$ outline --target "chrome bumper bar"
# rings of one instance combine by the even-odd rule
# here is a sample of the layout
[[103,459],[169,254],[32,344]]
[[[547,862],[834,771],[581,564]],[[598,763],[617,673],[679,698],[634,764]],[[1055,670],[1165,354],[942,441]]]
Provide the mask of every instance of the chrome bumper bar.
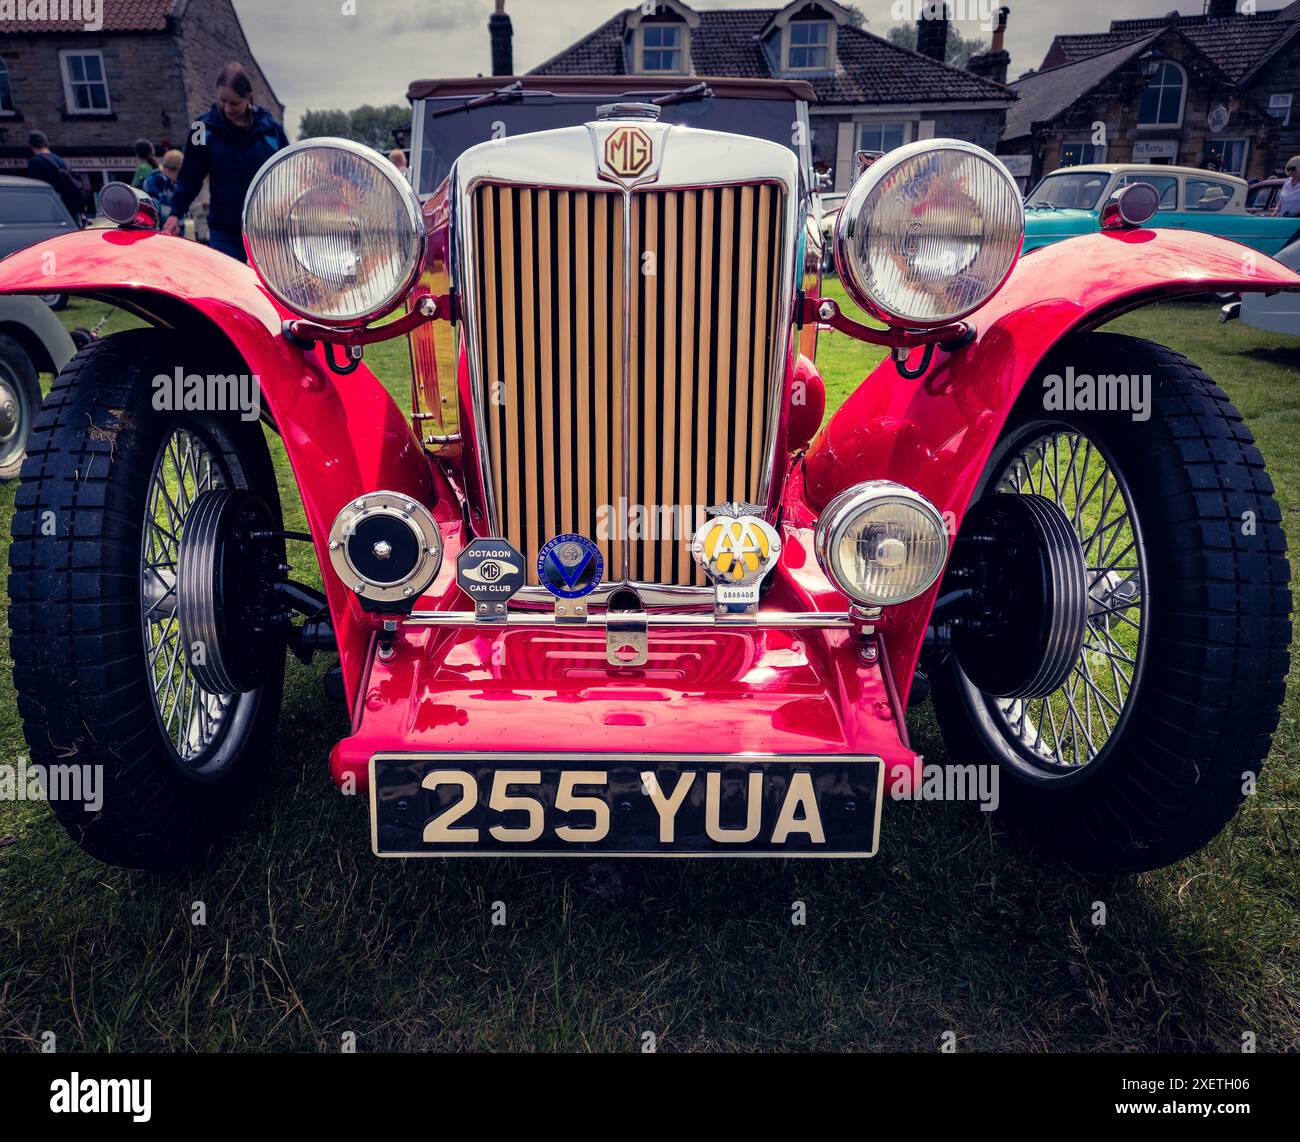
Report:
[[438,611],[413,611],[402,623],[407,626],[448,627],[517,628],[604,629],[609,624],[643,623],[646,628],[671,629],[839,629],[850,630],[862,627],[864,620],[845,612],[760,612],[755,615],[727,618],[708,613],[670,614],[634,612],[608,612],[588,615],[585,620],[567,620],[546,612],[508,612],[504,622],[487,623],[477,620],[474,612]]

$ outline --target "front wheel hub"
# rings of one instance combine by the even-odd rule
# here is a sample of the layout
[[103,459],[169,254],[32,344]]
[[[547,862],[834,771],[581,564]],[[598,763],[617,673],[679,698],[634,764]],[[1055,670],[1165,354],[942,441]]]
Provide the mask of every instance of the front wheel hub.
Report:
[[0,461],[7,460],[9,453],[15,450],[22,434],[23,412],[23,401],[16,389],[3,374],[0,374]]
[[200,687],[218,696],[245,693],[257,688],[276,648],[274,584],[279,572],[279,557],[272,540],[270,511],[260,496],[244,490],[214,489],[199,494],[188,511],[178,549],[175,599],[184,651]]
[[961,618],[953,622],[952,649],[963,672],[985,694],[999,698],[1038,698],[1053,693],[1067,681],[1084,645],[1090,614],[1098,603],[1090,594],[1084,551],[1071,521],[1055,502],[1035,494],[994,494],[973,506],[955,543],[949,573],[957,583],[970,584],[970,599]]

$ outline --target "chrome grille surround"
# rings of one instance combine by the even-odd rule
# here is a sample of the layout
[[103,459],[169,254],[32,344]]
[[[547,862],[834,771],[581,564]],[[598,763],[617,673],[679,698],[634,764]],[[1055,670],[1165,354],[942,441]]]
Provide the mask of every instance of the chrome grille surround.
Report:
[[[484,188],[563,195],[612,195],[617,204],[611,215],[620,247],[609,252],[621,277],[621,329],[610,325],[609,334],[621,342],[620,381],[622,408],[609,410],[621,419],[622,471],[614,501],[630,490],[630,442],[635,422],[631,384],[634,277],[633,220],[649,193],[771,188],[777,247],[770,252],[773,262],[765,424],[760,424],[761,454],[748,462],[758,473],[756,500],[772,519],[778,507],[781,481],[777,468],[784,388],[790,358],[808,201],[794,151],[757,139],[636,120],[611,120],[481,144],[462,154],[453,172],[452,279],[462,311],[457,335],[467,352],[472,415],[462,427],[466,435],[465,463],[476,463],[486,525],[494,535],[507,535],[503,489],[498,486],[487,392],[488,363],[485,359],[486,290],[479,292],[480,274],[492,271],[479,256],[481,216],[475,199]],[[631,575],[631,543],[625,543],[593,600],[599,603],[623,586],[635,589],[647,605],[708,605],[713,593],[691,567],[683,581],[654,582]],[[602,170],[601,153],[608,133],[632,121],[654,140],[655,161],[639,178],[625,182]],[[553,600],[541,587],[528,586],[515,597],[523,606],[549,605]],[[539,454],[538,466],[571,464],[569,456]],[[537,297],[524,279],[519,297],[535,304]],[[496,268],[523,278],[530,264]],[[743,497],[738,490],[705,502]],[[528,459],[520,456],[518,466],[522,471]],[[679,541],[684,552],[690,535]]]

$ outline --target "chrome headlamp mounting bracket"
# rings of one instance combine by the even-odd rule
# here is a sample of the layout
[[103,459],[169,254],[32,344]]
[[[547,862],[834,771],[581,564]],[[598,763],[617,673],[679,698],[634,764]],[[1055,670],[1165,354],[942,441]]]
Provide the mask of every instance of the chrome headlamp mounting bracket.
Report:
[[819,323],[862,342],[889,347],[892,351],[905,351],[918,347],[938,345],[949,352],[971,343],[976,334],[975,326],[968,320],[961,320],[937,327],[916,330],[894,327],[879,329],[865,325],[845,315],[836,301],[812,295],[804,295],[799,316],[801,325]]
[[[314,349],[318,343],[322,344],[326,363],[335,374],[346,375],[355,371],[363,359],[364,346],[408,335],[422,324],[439,319],[454,321],[454,303],[452,295],[441,296],[427,295],[419,300],[407,314],[383,325],[363,327],[328,327],[302,318],[286,320],[282,323],[282,334],[287,341],[305,352]],[[335,346],[343,347],[345,359],[343,365],[336,362]]]

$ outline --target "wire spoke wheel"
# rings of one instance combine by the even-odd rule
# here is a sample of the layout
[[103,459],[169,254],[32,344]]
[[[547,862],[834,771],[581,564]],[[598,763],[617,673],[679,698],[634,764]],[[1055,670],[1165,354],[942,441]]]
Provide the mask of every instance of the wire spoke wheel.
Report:
[[228,468],[204,439],[186,427],[177,427],[162,441],[147,488],[140,570],[142,623],[149,682],[158,723],[182,763],[195,769],[203,766],[225,731],[236,697],[211,693],[200,684],[192,665],[192,655],[204,653],[204,648],[184,646],[178,607],[177,571],[180,542],[192,504],[203,492],[229,486],[231,479]]
[[[1197,851],[1222,831],[1246,799],[1278,723],[1290,661],[1292,595],[1282,516],[1264,462],[1240,413],[1206,372],[1174,350],[1116,332],[1071,333],[1040,365],[1001,427],[955,541],[938,604],[929,664],[935,711],[949,757],[1000,772],[998,813],[1044,855],[1086,872],[1129,873],[1164,867]],[[1069,370],[1097,385],[1089,408],[1049,409],[1045,391]],[[1142,381],[1145,415],[1126,415],[1104,396],[1115,378]]]
[[[54,380],[47,404],[35,421],[19,494],[28,498],[10,549],[11,631],[15,681],[34,762],[94,766],[103,776],[97,803],[50,797],[50,808],[78,847],[101,860],[132,869],[174,870],[202,860],[237,829],[274,760],[285,663],[282,642],[256,644],[244,585],[265,586],[265,567],[284,562],[281,513],[273,464],[261,424],[199,410],[165,411],[154,407],[155,378],[177,369],[234,371],[222,348],[193,333],[141,328],[96,340],[74,356]],[[218,502],[260,506],[254,523],[268,535],[251,567],[227,531],[203,528],[204,505]],[[256,657],[256,675],[241,675],[239,690],[225,690],[213,677],[212,629],[218,630],[216,649]],[[229,557],[221,561],[199,558],[219,549]],[[216,613],[224,622],[195,626]],[[58,520],[57,541],[45,522]]]
[[997,494],[1033,494],[1054,502],[1069,520],[1083,550],[1087,588],[1087,623],[1081,647],[1065,681],[1049,694],[1024,699],[981,696],[992,720],[1021,760],[1052,772],[1076,771],[1095,761],[1117,735],[1130,708],[1144,654],[1147,590],[1146,553],[1128,484],[1107,450],[1076,428],[1062,424],[1032,424],[1015,438],[989,488]]

